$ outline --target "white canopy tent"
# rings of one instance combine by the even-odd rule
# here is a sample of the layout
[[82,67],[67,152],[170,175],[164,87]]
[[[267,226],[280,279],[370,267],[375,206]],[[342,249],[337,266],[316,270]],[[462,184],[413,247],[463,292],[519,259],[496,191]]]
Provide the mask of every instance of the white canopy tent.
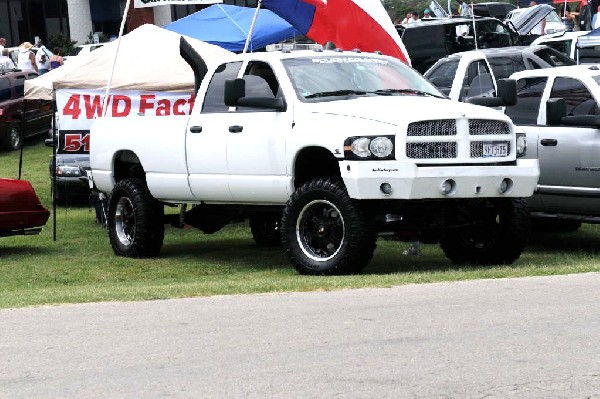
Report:
[[[181,35],[153,25],[143,25],[122,37],[113,79],[111,85],[111,90],[165,91],[172,92],[194,92],[194,75],[192,70],[179,54],[179,44]],[[117,49],[117,41],[108,44],[84,56],[70,58],[64,65],[37,78],[25,82],[25,98],[49,100],[54,99],[54,91],[62,88],[100,90],[106,89],[108,72],[112,67]],[[233,53],[220,47],[185,36],[183,36],[203,58],[209,67],[226,59]]]

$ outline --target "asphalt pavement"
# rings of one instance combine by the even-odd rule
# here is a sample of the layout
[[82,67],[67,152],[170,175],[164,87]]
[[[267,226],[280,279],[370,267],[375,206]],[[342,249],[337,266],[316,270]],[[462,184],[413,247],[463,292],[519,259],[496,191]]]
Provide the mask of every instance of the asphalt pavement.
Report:
[[600,398],[600,273],[414,285],[382,289],[214,297],[126,303],[101,303],[0,310],[0,398],[378,398]]

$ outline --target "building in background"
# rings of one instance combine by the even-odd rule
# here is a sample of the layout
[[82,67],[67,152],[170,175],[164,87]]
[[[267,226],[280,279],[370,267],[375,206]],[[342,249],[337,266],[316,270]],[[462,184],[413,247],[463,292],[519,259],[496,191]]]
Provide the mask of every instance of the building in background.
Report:
[[[65,33],[78,44],[83,44],[92,40],[93,33],[101,33],[108,37],[118,35],[122,15],[126,4],[126,0],[0,0],[0,37],[6,37],[8,47],[16,46],[25,41],[34,42],[38,37],[47,43],[52,36],[61,33]],[[162,26],[202,9],[206,5],[161,6],[149,8],[134,9],[132,1],[126,23],[126,32],[146,23]],[[231,4],[241,6],[256,7],[257,0],[223,0],[223,4]]]

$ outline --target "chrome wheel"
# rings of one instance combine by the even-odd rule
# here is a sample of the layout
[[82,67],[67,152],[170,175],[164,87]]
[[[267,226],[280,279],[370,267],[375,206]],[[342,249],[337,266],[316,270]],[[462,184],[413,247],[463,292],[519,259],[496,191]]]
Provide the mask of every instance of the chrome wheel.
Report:
[[133,242],[135,234],[136,224],[134,207],[130,199],[126,197],[121,197],[116,205],[115,220],[115,230],[120,243],[126,246],[130,246]]

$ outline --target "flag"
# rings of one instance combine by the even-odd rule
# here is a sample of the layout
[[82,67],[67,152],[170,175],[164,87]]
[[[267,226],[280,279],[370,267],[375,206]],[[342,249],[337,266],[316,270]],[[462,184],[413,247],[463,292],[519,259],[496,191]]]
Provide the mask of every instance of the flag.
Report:
[[410,65],[410,59],[398,33],[380,0],[262,0],[263,5],[286,20],[303,34],[318,43],[323,44],[330,41],[343,50],[359,49],[366,52],[380,51],[384,54],[395,57]]
[[203,4],[207,4],[222,3],[222,0],[134,0],[134,7],[137,8],[153,7],[163,5],[180,5]]

